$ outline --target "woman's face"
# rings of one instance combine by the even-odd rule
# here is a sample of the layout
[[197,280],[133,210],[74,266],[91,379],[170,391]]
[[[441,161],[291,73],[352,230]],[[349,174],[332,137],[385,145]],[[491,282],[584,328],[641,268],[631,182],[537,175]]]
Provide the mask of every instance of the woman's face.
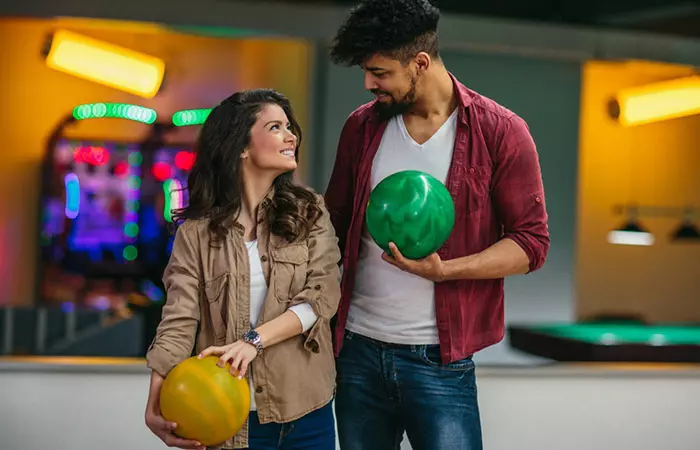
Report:
[[276,176],[289,171],[295,170],[297,166],[296,157],[297,137],[292,133],[289,121],[283,109],[274,103],[263,107],[259,114],[256,122],[251,129],[249,146],[241,155],[244,164],[257,171],[272,172]]

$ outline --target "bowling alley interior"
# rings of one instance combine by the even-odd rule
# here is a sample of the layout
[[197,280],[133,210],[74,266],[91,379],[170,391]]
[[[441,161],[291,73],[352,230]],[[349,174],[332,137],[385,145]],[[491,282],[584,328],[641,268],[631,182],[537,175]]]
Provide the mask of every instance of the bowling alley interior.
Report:
[[[166,447],[143,423],[150,376],[145,359],[168,296],[161,277],[173,250],[173,210],[188,204],[187,179],[195,160],[195,141],[211,109],[233,92],[266,86],[289,97],[303,131],[296,180],[322,193],[327,188],[343,123],[352,111],[375,97],[364,89],[362,69],[333,65],[326,49],[353,1],[202,1],[126,0],[118,7],[106,0],[51,2],[36,0],[0,5],[0,139],[0,411],[0,449],[155,450]],[[534,1],[527,15],[511,1],[503,2],[507,12],[441,1],[440,52],[444,64],[464,85],[512,110],[526,121],[538,150],[552,245],[541,270],[505,279],[505,335],[499,343],[474,354],[484,445],[487,450],[688,450],[700,448],[700,152],[700,7],[674,13],[673,6],[652,9],[650,2],[611,1],[603,13],[579,1],[566,0],[568,14],[544,14],[546,2]],[[401,450],[412,449],[404,437]]]

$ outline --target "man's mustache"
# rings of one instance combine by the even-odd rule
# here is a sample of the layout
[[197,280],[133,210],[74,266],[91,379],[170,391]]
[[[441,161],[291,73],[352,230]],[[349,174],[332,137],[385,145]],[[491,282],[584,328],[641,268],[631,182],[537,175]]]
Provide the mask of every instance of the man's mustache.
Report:
[[375,88],[376,89],[370,89],[370,92],[375,95],[383,95],[390,96],[390,94],[388,92],[380,90]]

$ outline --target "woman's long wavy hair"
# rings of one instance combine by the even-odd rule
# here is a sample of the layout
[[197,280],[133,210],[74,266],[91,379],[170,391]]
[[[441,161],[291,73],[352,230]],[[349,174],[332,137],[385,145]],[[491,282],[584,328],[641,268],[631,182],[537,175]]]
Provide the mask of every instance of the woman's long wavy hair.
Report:
[[[268,89],[256,89],[236,93],[227,98],[212,110],[204,124],[195,147],[196,159],[188,178],[189,201],[186,207],[173,211],[173,223],[180,223],[188,219],[209,219],[209,228],[215,240],[224,240],[239,214],[242,206],[243,183],[240,154],[249,146],[251,129],[258,119],[258,114],[266,105],[278,105],[283,109],[290,122],[291,130],[297,136],[296,160],[302,135],[302,130],[295,117],[288,98],[275,91]],[[311,190],[293,183],[293,170],[276,177],[273,183],[275,189],[271,204],[267,211],[267,221],[271,232],[291,242],[306,238],[321,212],[316,196]]]

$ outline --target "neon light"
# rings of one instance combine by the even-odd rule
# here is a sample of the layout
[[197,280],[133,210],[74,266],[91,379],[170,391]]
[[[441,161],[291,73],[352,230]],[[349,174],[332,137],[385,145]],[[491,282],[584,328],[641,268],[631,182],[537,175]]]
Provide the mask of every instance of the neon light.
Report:
[[67,73],[71,75],[147,98],[153,98],[160,89],[165,74],[165,64],[163,60],[149,55],[65,30],[58,30],[52,35],[49,49],[46,56],[46,64],[49,68]]
[[143,160],[141,153],[137,151],[130,153],[128,157],[128,161],[131,166],[140,166],[142,163],[142,158]]
[[65,213],[66,217],[72,220],[78,216],[80,207],[80,185],[78,177],[73,173],[68,173],[64,178],[66,193],[66,198]]
[[212,109],[210,107],[205,109],[197,109],[183,110],[175,112],[172,117],[172,121],[174,125],[179,126],[183,126],[200,125],[204,123],[209,115]]
[[179,151],[175,156],[174,161],[177,168],[181,170],[188,171],[192,169],[195,159],[195,155],[193,152],[183,151]]
[[156,111],[152,109],[136,105],[120,103],[93,103],[89,104],[84,104],[76,106],[73,110],[73,116],[78,120],[101,118],[114,118],[125,119],[150,124],[156,121],[157,115]]
[[127,237],[131,238],[135,238],[138,234],[139,232],[139,228],[137,223],[133,222],[130,222],[125,225],[124,229],[124,233]]
[[136,259],[138,255],[138,251],[136,247],[133,245],[129,245],[124,248],[122,255],[126,261],[132,261]]
[[163,210],[164,217],[167,222],[172,222],[172,209],[179,209],[183,207],[183,196],[181,191],[182,187],[180,182],[176,179],[168,179],[163,183],[164,197],[164,212]]
[[141,184],[141,178],[137,176],[133,175],[131,176],[130,176],[127,182],[130,189],[134,190],[138,190],[140,188]]
[[83,146],[75,149],[74,154],[74,161],[78,163],[86,163],[95,166],[101,166],[106,164],[109,159],[109,153],[104,147],[90,146]]
[[129,170],[129,166],[125,161],[121,161],[115,165],[114,170],[114,174],[118,176],[124,176],[128,174]]
[[153,164],[151,171],[156,180],[160,182],[163,182],[171,176],[172,168],[168,163],[164,162],[157,162]]

